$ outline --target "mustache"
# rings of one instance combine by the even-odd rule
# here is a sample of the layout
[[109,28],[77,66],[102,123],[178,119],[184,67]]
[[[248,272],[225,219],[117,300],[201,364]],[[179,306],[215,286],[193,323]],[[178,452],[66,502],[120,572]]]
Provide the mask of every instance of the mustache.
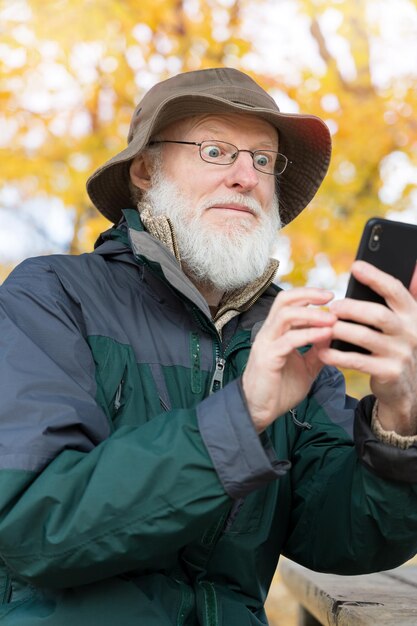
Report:
[[198,213],[200,213],[216,205],[237,204],[249,209],[255,216],[259,216],[263,213],[261,205],[253,198],[244,196],[240,194],[233,194],[229,195],[216,196],[205,201],[199,205],[198,209]]

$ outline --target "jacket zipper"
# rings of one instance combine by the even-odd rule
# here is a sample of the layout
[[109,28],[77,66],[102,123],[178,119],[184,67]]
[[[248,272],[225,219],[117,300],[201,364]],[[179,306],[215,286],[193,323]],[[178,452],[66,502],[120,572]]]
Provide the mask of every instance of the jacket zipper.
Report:
[[[217,342],[216,344],[215,365],[215,370],[210,385],[209,396],[223,387],[223,382],[226,359],[220,356],[220,350]],[[260,297],[264,292],[273,282],[273,275],[268,281],[265,286],[254,295],[246,305],[244,310],[251,307]],[[224,357],[228,351],[230,346],[233,342],[233,338],[230,343],[225,348],[223,353]]]
[[232,353],[234,348],[232,339],[226,347],[223,352],[223,356],[220,356],[220,348],[218,343],[216,343],[215,354],[215,369],[210,384],[209,395],[211,395],[223,387],[223,383],[226,363],[226,358]]
[[223,384],[224,371],[226,362],[224,358],[216,355],[215,370],[211,382],[210,386],[209,395],[213,394],[213,393],[222,388]]
[[214,326],[204,317],[203,318],[197,307],[193,307],[192,311],[194,318],[199,326],[205,333],[209,332],[214,338],[213,344],[215,347],[214,352],[215,366],[214,373],[211,380],[209,390],[209,395],[212,395],[216,391],[222,388],[223,384],[224,371],[226,362],[224,358],[221,355],[220,338],[218,333]]

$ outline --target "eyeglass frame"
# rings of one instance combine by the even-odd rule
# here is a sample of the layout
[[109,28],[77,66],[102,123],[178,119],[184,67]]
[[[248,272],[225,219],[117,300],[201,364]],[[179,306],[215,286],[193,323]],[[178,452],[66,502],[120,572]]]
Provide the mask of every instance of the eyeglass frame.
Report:
[[[267,175],[278,176],[282,175],[285,171],[288,165],[292,163],[284,154],[271,150],[261,150],[261,149],[253,151],[246,149],[240,149],[233,144],[222,140],[212,139],[208,139],[201,142],[184,141],[174,140],[154,140],[148,143],[151,146],[156,144],[169,143],[188,145],[195,145],[199,147],[199,153],[200,157],[204,162],[220,166],[225,166],[235,164],[240,152],[247,152],[251,154],[253,166],[256,170]],[[210,141],[222,143],[231,146],[236,149],[236,158],[229,163],[217,163],[214,161],[209,161],[204,158],[201,151],[201,145],[211,142]],[[264,153],[264,152],[276,154],[285,159],[285,165],[281,172],[278,173],[274,172],[270,173],[260,169],[255,163],[254,157],[258,153]]]

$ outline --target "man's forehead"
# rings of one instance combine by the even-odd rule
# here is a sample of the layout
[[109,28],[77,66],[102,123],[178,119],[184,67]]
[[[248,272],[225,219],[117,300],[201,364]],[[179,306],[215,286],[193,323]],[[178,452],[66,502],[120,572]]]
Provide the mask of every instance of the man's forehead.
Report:
[[176,139],[195,132],[208,132],[211,134],[209,138],[222,138],[221,135],[225,132],[232,132],[237,135],[241,133],[249,135],[254,139],[264,142],[270,142],[276,145],[278,134],[277,130],[273,125],[259,117],[246,114],[231,113],[229,114],[208,114],[190,117],[176,122],[165,128],[163,132],[164,137],[174,134]]

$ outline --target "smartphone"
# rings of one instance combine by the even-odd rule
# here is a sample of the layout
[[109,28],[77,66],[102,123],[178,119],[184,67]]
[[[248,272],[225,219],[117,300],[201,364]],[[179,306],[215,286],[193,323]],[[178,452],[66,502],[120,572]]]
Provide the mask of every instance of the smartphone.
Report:
[[[355,259],[366,261],[397,278],[408,288],[410,284],[417,261],[417,225],[410,224],[376,217],[370,219],[365,225]],[[345,297],[385,304],[385,300],[371,289],[359,282],[352,275],[350,277]],[[354,351],[369,354],[369,351],[359,346],[337,339],[331,342],[331,347],[345,351]]]

